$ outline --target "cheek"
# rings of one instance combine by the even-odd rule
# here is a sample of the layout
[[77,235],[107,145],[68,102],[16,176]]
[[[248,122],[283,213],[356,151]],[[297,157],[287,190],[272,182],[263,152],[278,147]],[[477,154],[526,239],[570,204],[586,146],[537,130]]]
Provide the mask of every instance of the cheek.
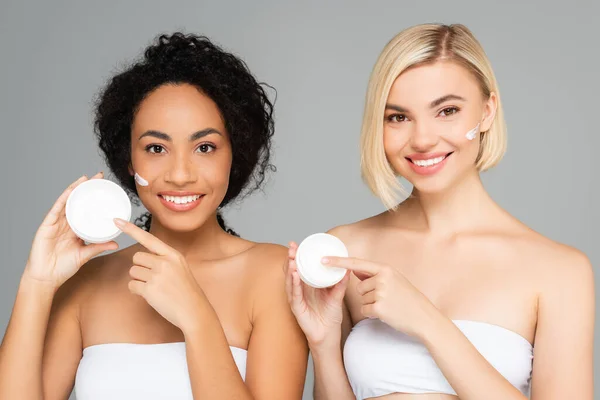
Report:
[[215,154],[208,157],[199,159],[197,167],[198,168],[198,172],[203,178],[204,182],[209,182],[213,189],[217,190],[221,189],[226,191],[229,182],[232,160],[230,152],[222,152],[219,154]]
[[480,143],[480,134],[476,133],[474,137],[470,134],[466,134],[472,131],[465,130],[464,132],[454,134],[446,137],[446,142],[447,142],[461,153],[468,156],[470,158],[476,158],[479,151]]
[[165,168],[166,158],[163,157],[153,156],[143,151],[133,151],[131,157],[131,173],[137,173],[151,184],[154,180],[162,174]]
[[398,160],[402,158],[401,154],[408,142],[408,135],[404,134],[397,130],[390,128],[384,128],[383,141],[385,154],[388,161],[396,170],[398,168]]

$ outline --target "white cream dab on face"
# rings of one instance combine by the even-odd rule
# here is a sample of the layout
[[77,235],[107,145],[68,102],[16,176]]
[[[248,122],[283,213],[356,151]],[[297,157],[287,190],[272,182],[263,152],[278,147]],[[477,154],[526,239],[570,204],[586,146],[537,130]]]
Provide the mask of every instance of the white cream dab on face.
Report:
[[472,140],[478,135],[479,131],[480,124],[478,123],[476,127],[466,133],[466,135],[465,135],[468,140]]
[[148,186],[149,183],[142,177],[136,172],[134,175],[134,178],[137,183],[141,186]]

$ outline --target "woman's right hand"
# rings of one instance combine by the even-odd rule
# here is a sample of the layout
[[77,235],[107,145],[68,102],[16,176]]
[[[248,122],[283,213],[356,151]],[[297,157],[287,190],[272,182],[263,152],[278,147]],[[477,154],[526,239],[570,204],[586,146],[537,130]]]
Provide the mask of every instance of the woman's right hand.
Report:
[[[83,176],[68,187],[57,200],[42,222],[35,235],[23,277],[49,286],[55,290],[71,277],[89,260],[104,251],[117,249],[118,245],[114,241],[106,243],[86,245],[83,240],[77,237],[71,229],[66,219],[66,203],[70,194],[78,185],[87,180],[87,176]],[[92,178],[102,178],[102,172]]]
[[290,242],[286,267],[286,290],[291,309],[306,337],[311,348],[331,345],[339,348],[341,337],[341,326],[343,318],[343,301],[349,278],[349,271],[338,284],[328,288],[317,289],[309,286],[300,279],[295,259],[297,248],[297,243]]

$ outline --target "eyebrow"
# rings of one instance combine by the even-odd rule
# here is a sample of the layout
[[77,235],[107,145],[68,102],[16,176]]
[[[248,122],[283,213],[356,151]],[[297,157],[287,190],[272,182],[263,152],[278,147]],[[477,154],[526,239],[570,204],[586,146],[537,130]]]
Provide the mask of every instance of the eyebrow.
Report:
[[430,103],[430,108],[434,108],[447,101],[451,100],[466,101],[463,97],[456,95],[452,94],[448,94],[448,95],[443,96],[435,100]]
[[[166,133],[154,130],[149,130],[142,134],[138,139],[139,140],[145,137],[152,137],[170,142],[172,142],[172,138]],[[213,128],[207,128],[202,130],[201,130],[194,133],[189,137],[189,141],[192,142],[211,134],[215,134],[222,135],[219,131]]]
[[[456,95],[452,94],[448,94],[437,99],[431,102],[429,106],[430,108],[434,108],[445,102],[450,100],[467,101],[463,97]],[[391,103],[387,103],[385,107],[386,109],[393,110],[398,112],[407,113],[408,110],[400,106]]]

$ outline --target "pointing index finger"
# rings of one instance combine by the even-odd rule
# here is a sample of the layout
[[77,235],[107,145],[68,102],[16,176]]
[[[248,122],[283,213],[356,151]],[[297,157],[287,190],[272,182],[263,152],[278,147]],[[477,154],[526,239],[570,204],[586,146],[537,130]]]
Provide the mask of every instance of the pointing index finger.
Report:
[[172,250],[172,248],[150,233],[127,221],[115,217],[114,221],[115,225],[123,232],[131,237],[143,246],[152,252],[158,255],[168,255]]
[[344,257],[328,256],[323,258],[321,262],[325,265],[328,265],[347,269],[356,272],[365,273],[371,276],[375,275],[379,272],[379,268],[378,264],[352,257]]

